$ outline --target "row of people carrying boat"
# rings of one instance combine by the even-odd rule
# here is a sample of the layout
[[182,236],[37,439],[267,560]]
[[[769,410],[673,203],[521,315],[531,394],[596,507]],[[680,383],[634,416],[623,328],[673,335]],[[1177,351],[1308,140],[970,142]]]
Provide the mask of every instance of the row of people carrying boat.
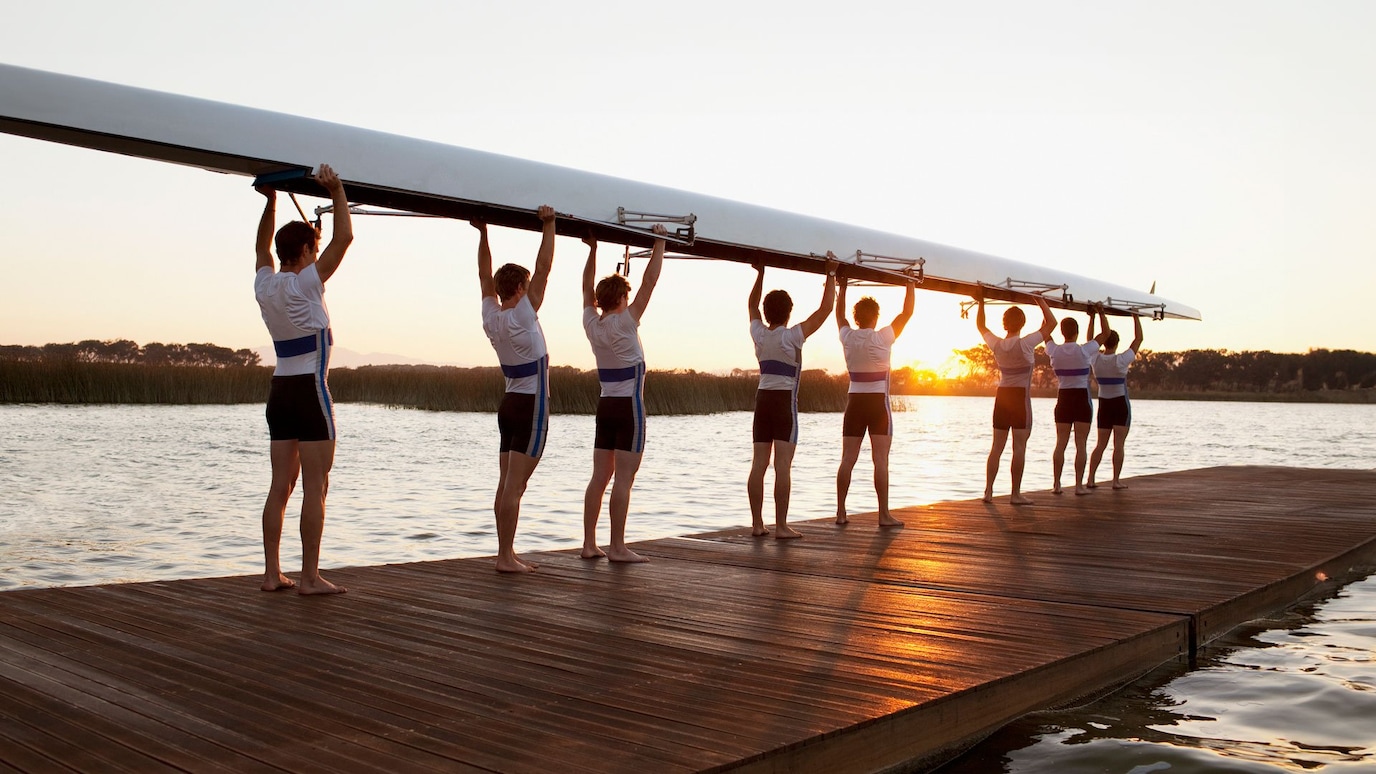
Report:
[[[316,228],[297,220],[275,232],[275,191],[259,188],[267,201],[257,231],[255,295],[278,356],[267,405],[272,479],[262,521],[265,558],[264,591],[294,589],[303,594],[342,593],[346,589],[321,578],[318,567],[329,473],[334,458],[336,431],[327,375],[332,336],[322,293],[352,241],[351,220],[341,181],[327,164],[316,177],[332,197],[333,235],[322,253]],[[787,524],[792,462],[798,441],[797,399],[804,343],[834,311],[850,381],[843,423],[835,524],[847,524],[846,498],[864,437],[870,435],[880,527],[902,527],[889,511],[889,454],[893,433],[889,388],[891,349],[914,313],[914,284],[907,285],[903,309],[888,326],[878,328],[880,306],[871,296],[858,299],[848,320],[844,268],[830,252],[820,306],[800,324],[789,326],[793,301],[783,289],[763,295],[764,268],[760,265],[748,301],[750,329],[761,371],[752,430],[753,454],[747,486],[754,535],[788,540],[802,535]],[[984,500],[990,503],[1003,449],[1012,437],[1012,504],[1031,503],[1021,492],[1023,461],[1031,427],[1030,388],[1034,349],[1045,341],[1061,386],[1056,409],[1055,493],[1060,493],[1065,450],[1072,435],[1076,441],[1075,493],[1086,494],[1095,486],[1095,473],[1110,435],[1115,439],[1113,487],[1119,488],[1124,440],[1131,420],[1123,378],[1142,340],[1139,319],[1133,344],[1121,354],[1102,308],[1091,311],[1087,343],[1077,344],[1078,324],[1073,317],[1061,321],[1064,344],[1051,342],[1056,320],[1042,298],[1043,327],[1024,337],[1025,315],[1015,306],[1004,313],[1005,336],[996,336],[985,325],[984,298],[979,294],[977,324],[1001,369]],[[601,389],[595,420],[592,472],[584,494],[582,559],[634,563],[648,561],[626,545],[625,533],[632,488],[645,448],[645,357],[638,330],[660,276],[666,241],[656,238],[638,291],[619,273],[596,279],[597,241],[587,237],[588,254],[582,276],[583,326],[596,361]],[[544,451],[549,427],[549,356],[538,317],[554,258],[555,211],[541,205],[542,237],[533,272],[513,262],[494,270],[486,223],[476,221],[483,328],[498,356],[507,386],[498,413],[500,466],[493,508],[498,539],[497,572],[530,572],[537,565],[516,555],[514,544],[522,497]],[[303,566],[299,584],[281,572],[279,550],[286,503],[299,477],[303,484],[301,523]],[[1084,482],[1086,441],[1092,412],[1088,382],[1091,371],[1100,383],[1099,442],[1089,460],[1088,482]],[[775,476],[773,533],[763,523],[764,479],[772,459]],[[595,537],[608,487],[611,544],[603,551]],[[279,265],[274,271],[271,248],[275,246]],[[1103,330],[1094,334],[1095,310]]]

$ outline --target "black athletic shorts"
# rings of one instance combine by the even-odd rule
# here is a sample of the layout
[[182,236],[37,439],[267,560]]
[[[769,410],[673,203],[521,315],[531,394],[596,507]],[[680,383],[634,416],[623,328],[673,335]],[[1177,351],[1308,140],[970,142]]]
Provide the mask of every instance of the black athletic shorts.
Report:
[[595,449],[630,451],[636,453],[643,453],[645,438],[645,416],[643,403],[639,398],[627,397],[604,397],[599,399],[595,422]]
[[843,419],[843,437],[864,437],[867,430],[871,436],[893,436],[893,426],[888,393],[848,393],[848,400]]
[[1022,429],[1030,430],[1032,426],[1032,415],[1030,403],[1030,392],[1028,388],[1020,387],[997,387],[996,400],[993,412],[993,427],[999,430]]
[[336,436],[332,402],[327,382],[315,374],[273,376],[266,411],[271,441],[295,440],[305,442],[334,440]]
[[798,439],[796,399],[794,390],[757,390],[757,395],[752,431],[753,443],[769,443],[775,441],[784,441],[796,444]]
[[548,402],[543,395],[507,392],[498,410],[498,425],[501,438],[500,453],[515,451],[537,459],[542,455],[547,437],[549,416]]
[[1107,398],[1100,398],[1097,425],[1099,429],[1110,429],[1116,426],[1130,427],[1131,419],[1130,402],[1126,396]]
[[1059,389],[1054,414],[1055,423],[1064,424],[1080,422],[1089,423],[1092,419],[1092,406],[1089,389],[1081,388]]

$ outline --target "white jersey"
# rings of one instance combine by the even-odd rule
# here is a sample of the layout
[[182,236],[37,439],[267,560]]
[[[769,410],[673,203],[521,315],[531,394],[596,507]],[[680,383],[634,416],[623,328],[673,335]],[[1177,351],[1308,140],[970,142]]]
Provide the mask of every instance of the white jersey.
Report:
[[759,366],[760,377],[758,390],[796,390],[802,369],[802,349],[805,339],[801,324],[787,328],[781,327],[769,329],[761,319],[751,319],[750,329]]
[[1092,340],[1081,345],[1070,341],[1060,345],[1047,341],[1046,348],[1052,367],[1056,375],[1060,389],[1088,389],[1092,363],[1099,353],[1100,345]]
[[849,393],[888,393],[891,361],[891,348],[897,336],[891,325],[878,330],[871,328],[852,328],[847,324],[839,327],[839,336],[842,344],[849,377]]
[[548,396],[548,359],[545,339],[534,308],[526,295],[513,308],[503,310],[494,296],[485,296],[482,301],[483,328],[496,353],[506,380],[506,392]]
[[643,350],[638,334],[638,322],[629,311],[599,315],[594,307],[585,307],[583,321],[586,334],[591,344],[598,368],[602,397],[632,397],[640,395],[643,388],[645,369]]
[[1030,388],[1034,363],[1034,354],[1036,347],[1044,341],[1044,335],[1039,330],[1020,338],[1000,338],[988,330],[983,333],[984,340],[993,353],[1000,372],[999,387],[1017,387]]
[[274,271],[272,267],[260,267],[255,278],[254,289],[263,319],[273,340],[276,357],[275,376],[314,374],[323,379],[328,367],[332,337],[328,312],[323,297],[324,288],[316,266],[313,262],[298,273],[289,271]]
[[1093,365],[1094,374],[1099,386],[1098,394],[1100,398],[1113,398],[1126,396],[1126,377],[1130,364],[1135,360],[1136,354],[1132,349],[1128,349],[1123,352],[1114,354],[1101,354],[1094,360]]

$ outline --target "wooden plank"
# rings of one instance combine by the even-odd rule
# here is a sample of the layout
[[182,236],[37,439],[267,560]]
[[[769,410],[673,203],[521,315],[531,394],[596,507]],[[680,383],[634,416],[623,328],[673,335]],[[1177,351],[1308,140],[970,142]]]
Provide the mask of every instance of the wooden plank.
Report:
[[257,593],[255,578],[227,578],[4,592],[0,601],[0,766],[43,770],[366,770],[617,771],[860,771],[917,761],[933,762],[1017,716],[1129,680],[1253,615],[1291,603],[1299,596],[1376,564],[1376,472],[1227,468],[1131,479],[1129,490],[1057,498],[1042,492],[1034,509],[966,501],[904,509],[905,530],[878,530],[868,514],[842,529],[822,521],[802,523],[803,541],[760,540],[733,530],[637,544],[654,562],[636,567],[579,560],[574,552],[544,553],[540,571],[525,577],[498,576],[485,558],[333,570],[352,590],[340,598]]

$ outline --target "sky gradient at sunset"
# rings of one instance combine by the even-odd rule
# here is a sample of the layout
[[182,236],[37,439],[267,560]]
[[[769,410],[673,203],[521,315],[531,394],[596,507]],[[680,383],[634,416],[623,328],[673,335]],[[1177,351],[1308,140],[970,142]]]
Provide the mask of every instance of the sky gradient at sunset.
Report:
[[[1364,298],[1376,282],[1376,142],[1376,5],[1361,2],[859,3],[823,10],[782,3],[566,4],[343,3],[326,6],[281,4],[260,12],[241,4],[196,5],[170,2],[23,4],[0,30],[4,62],[301,115],[568,166],[844,221],[1148,289],[1202,310],[1205,321],[1148,323],[1146,348],[1302,351],[1314,347],[1372,349]],[[0,344],[25,344],[111,338],[258,347],[269,342],[252,297],[253,235],[262,201],[242,178],[0,135],[6,185],[0,188]],[[471,366],[496,362],[480,330],[474,232],[465,222],[367,217],[355,221],[356,243],[327,291],[338,344],[350,350]],[[739,264],[671,260],[641,330],[650,367],[724,370],[753,363],[744,307],[753,271]],[[543,319],[555,364],[593,365],[578,319],[584,246],[561,238]],[[954,295],[919,293],[917,314],[896,350],[896,366],[918,359],[933,365],[980,340]],[[793,292],[796,320],[816,307],[821,278],[771,270],[766,284]],[[537,235],[493,229],[494,259],[532,264]],[[808,365],[840,369],[840,347],[830,322],[807,346]],[[901,306],[901,290],[875,290],[886,323]],[[612,271],[621,248],[606,244],[599,273]],[[320,159],[348,179],[348,159]]]

